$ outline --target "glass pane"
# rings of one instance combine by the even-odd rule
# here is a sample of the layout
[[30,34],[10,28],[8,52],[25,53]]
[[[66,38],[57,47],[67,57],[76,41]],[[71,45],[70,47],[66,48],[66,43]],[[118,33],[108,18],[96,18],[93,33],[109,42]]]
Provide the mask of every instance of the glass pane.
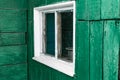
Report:
[[65,60],[71,62],[73,61],[73,12],[72,12],[66,11],[68,12],[61,12],[61,33],[62,31],[61,35],[62,33],[61,39],[62,37],[61,42],[62,46],[61,50],[62,50],[61,56],[58,56],[63,60]]
[[46,16],[46,54],[53,55],[55,55],[55,17],[54,13],[47,13]]

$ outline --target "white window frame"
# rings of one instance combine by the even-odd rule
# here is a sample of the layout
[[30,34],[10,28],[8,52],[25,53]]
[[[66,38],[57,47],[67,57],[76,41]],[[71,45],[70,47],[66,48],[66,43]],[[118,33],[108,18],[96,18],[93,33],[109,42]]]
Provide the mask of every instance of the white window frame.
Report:
[[[52,68],[61,72],[68,75],[73,77],[75,73],[75,22],[76,24],[75,19],[76,21],[75,16],[76,16],[75,13],[76,15],[75,8],[75,1],[67,1],[69,2],[65,2],[54,4],[49,5],[40,7],[35,7],[34,10],[34,55],[33,59]],[[72,63],[70,62],[65,61],[60,59],[57,57],[58,53],[57,36],[58,31],[56,30],[58,27],[57,23],[56,25],[57,21],[57,16],[56,18],[57,14],[58,16],[57,11],[64,11],[67,10],[72,10],[73,12],[73,61]],[[42,14],[45,13],[50,13],[53,12],[55,13],[55,57],[49,56],[44,54],[45,48],[44,43],[45,43],[43,39],[44,38],[43,34],[44,36],[44,27],[45,27],[44,23],[45,15]]]

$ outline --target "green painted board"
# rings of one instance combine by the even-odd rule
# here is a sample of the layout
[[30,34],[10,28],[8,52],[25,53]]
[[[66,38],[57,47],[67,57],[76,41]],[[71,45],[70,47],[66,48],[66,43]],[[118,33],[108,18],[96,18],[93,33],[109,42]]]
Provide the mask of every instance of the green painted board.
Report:
[[25,64],[20,64],[16,65],[12,65],[4,66],[0,66],[0,80],[27,80],[27,65]]
[[48,4],[51,4],[57,2],[57,0],[46,0],[47,5]]
[[[32,80],[74,80],[74,77],[71,77],[64,74],[49,67],[39,63],[40,62],[32,61],[28,64],[29,66],[29,79]],[[33,74],[33,72],[34,72],[34,73]],[[46,78],[46,76],[47,76],[47,77]]]
[[26,13],[27,15],[26,10],[0,10],[0,32],[26,32],[27,24],[27,20],[26,15],[27,17]]
[[77,78],[77,80],[89,80],[89,22],[87,21],[79,21],[77,22],[76,31],[76,61],[75,70]]
[[25,33],[0,33],[0,46],[8,45],[12,45],[25,44],[26,42],[25,37]]
[[120,0],[101,0],[101,18],[104,19],[109,19],[120,18],[120,14],[119,16],[120,12]]
[[119,57],[119,40],[118,35],[117,31],[118,33],[117,28],[120,27],[116,25],[116,21],[112,20],[114,21],[105,21],[104,24],[104,53],[103,57],[104,55],[103,60],[103,72],[104,76],[103,74],[103,80],[118,80],[118,71]]
[[28,27],[29,25],[28,30],[28,37],[27,41],[28,53],[28,59],[31,63],[32,59],[33,55],[34,57],[34,52],[33,54],[34,50],[34,43],[33,45],[34,39],[33,34],[33,30],[34,26],[33,28],[33,22],[32,21],[28,21]]
[[25,45],[21,45],[17,46],[1,46],[0,49],[0,65],[14,64],[23,63],[23,62],[27,62],[27,46]]
[[76,0],[76,10],[77,14],[76,12],[77,16],[76,14],[77,18],[77,19],[82,20],[100,20],[100,16],[101,12],[100,14],[101,6],[101,0]]
[[103,55],[103,22],[101,21],[91,21],[90,24],[90,80],[102,80],[102,69],[103,63],[102,62],[103,58],[102,53]]
[[35,7],[42,6],[46,4],[47,0],[34,0],[34,5]]
[[77,14],[76,12],[77,19],[84,20],[88,19],[89,13],[88,14],[88,9],[87,0],[76,0],[76,10]]
[[89,20],[100,20],[101,14],[101,0],[88,0],[88,4],[87,2],[88,6],[88,10],[89,16]]
[[3,0],[5,1],[1,0],[0,1],[0,8],[5,9],[27,9],[27,0]]

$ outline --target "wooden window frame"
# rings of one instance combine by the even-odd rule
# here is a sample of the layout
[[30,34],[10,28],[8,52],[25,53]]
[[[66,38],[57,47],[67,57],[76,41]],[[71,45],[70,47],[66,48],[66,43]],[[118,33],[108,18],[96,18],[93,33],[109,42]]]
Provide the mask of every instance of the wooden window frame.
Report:
[[[73,77],[75,73],[75,22],[76,24],[75,19],[76,21],[75,16],[76,12],[75,11],[75,1],[67,1],[69,2],[65,2],[54,4],[49,5],[45,6],[39,7],[34,8],[34,55],[33,59],[52,68],[57,70],[63,73]],[[73,61],[72,63],[70,62],[65,61],[60,59],[58,59],[58,56],[61,52],[61,48],[60,50],[61,45],[60,40],[59,40],[61,36],[61,34],[57,34],[61,32],[60,27],[62,25],[58,23],[62,22],[60,21],[61,15],[58,13],[62,11],[67,11],[65,10],[72,10],[73,14]],[[55,13],[55,57],[54,57],[47,55],[44,54],[46,49],[45,44],[46,44],[45,41],[45,13]]]

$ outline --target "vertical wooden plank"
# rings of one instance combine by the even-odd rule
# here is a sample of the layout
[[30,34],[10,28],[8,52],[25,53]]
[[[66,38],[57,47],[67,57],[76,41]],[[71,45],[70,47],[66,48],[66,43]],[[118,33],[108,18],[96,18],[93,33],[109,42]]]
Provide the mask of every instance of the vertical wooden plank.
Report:
[[78,80],[89,80],[89,22],[87,21],[79,21],[78,23],[77,21],[76,32],[76,60],[75,71],[77,79]]
[[56,58],[61,57],[62,53],[61,55],[62,49],[62,32],[61,28],[62,30],[61,26],[62,28],[61,23],[61,13],[57,12],[55,12],[55,19],[56,17],[55,22],[55,39],[56,37],[55,42],[56,47],[54,48],[56,48],[55,51]]
[[102,80],[102,60],[103,46],[103,22],[101,21],[94,21],[90,22],[90,80]]
[[104,53],[103,57],[104,55],[103,60],[103,69],[104,75],[103,76],[103,80],[118,80],[118,70],[119,56],[119,41],[118,37],[117,30],[116,22],[114,21],[105,21],[104,24]]
[[101,0],[76,0],[77,4],[76,2],[77,10],[76,8],[77,12],[77,19],[84,20],[99,20],[100,18],[100,16],[101,12],[100,14],[101,6]]
[[87,6],[88,4],[88,10],[87,11],[89,14],[89,20],[100,20],[101,13],[100,9],[101,11],[101,0],[88,0]]
[[101,0],[101,18],[104,19],[110,19],[119,18],[120,17],[119,13],[120,15],[120,0]]
[[88,15],[88,10],[87,1],[89,0],[76,0],[77,4],[76,2],[76,10],[77,14],[76,12],[77,16],[76,14],[77,18],[78,19],[83,20],[87,20],[88,18],[89,13]]

